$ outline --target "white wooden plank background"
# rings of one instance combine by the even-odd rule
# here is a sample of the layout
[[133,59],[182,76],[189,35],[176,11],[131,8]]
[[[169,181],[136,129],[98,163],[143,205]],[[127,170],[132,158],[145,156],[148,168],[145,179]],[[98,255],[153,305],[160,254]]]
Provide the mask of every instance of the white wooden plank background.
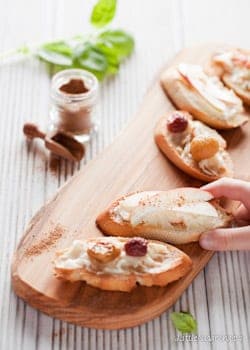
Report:
[[[32,120],[44,126],[47,124],[49,103],[49,79],[43,64],[36,62],[25,62],[0,68],[0,214],[0,350],[63,349],[106,350],[171,349],[249,349],[250,323],[249,315],[250,307],[250,254],[245,252],[224,253],[216,254],[207,267],[199,275],[173,308],[155,320],[139,327],[117,331],[98,331],[73,326],[46,316],[29,307],[15,296],[11,290],[10,279],[10,262],[15,247],[28,221],[37,210],[72,174],[109,144],[135,112],[152,78],[159,68],[182,47],[199,42],[224,42],[250,47],[249,30],[248,26],[250,5],[249,0],[211,0],[207,1],[195,0],[120,0],[116,20],[113,24],[130,30],[136,38],[136,52],[123,66],[118,77],[104,83],[101,92],[99,113],[101,121],[101,129],[88,149],[87,156],[80,166],[60,161],[58,170],[53,173],[49,170],[49,157],[38,141],[28,146],[24,141],[21,129],[24,120]],[[87,21],[93,1],[88,0],[0,0],[0,51],[6,50],[26,42],[34,42],[79,33],[89,28]],[[241,340],[228,343],[222,340],[210,342],[175,342],[176,333],[171,324],[169,314],[174,310],[190,310],[198,321],[200,336],[231,335],[242,336]]]

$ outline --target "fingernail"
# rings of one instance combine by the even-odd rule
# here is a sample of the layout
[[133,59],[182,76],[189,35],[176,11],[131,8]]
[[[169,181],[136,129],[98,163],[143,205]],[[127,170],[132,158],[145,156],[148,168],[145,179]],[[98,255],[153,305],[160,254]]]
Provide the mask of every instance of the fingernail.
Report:
[[209,250],[213,250],[214,248],[214,240],[213,240],[211,235],[208,231],[208,233],[202,235],[199,241],[199,245],[200,244],[202,248]]

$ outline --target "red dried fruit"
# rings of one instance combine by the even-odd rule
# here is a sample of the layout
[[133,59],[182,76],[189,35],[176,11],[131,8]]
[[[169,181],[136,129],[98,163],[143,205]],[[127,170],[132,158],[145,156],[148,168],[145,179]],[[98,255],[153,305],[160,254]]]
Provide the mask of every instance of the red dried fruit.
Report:
[[147,244],[148,244],[147,240],[144,239],[139,237],[137,237],[129,240],[125,245],[125,249],[126,253],[128,256],[139,257],[145,256],[147,252]]
[[179,133],[185,131],[188,125],[188,121],[186,117],[184,115],[177,113],[173,113],[167,122],[167,127],[170,132],[175,133]]

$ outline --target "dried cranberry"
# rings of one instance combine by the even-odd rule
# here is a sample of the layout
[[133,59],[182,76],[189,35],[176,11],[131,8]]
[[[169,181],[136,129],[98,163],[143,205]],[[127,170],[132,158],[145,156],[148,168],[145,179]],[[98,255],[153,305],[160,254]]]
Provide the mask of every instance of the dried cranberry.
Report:
[[147,240],[137,237],[136,238],[130,239],[125,245],[125,250],[127,255],[135,257],[141,257],[146,255],[147,251]]
[[182,132],[186,129],[188,125],[188,121],[186,117],[185,116],[178,113],[173,113],[167,122],[167,127],[170,132],[174,133],[178,133]]

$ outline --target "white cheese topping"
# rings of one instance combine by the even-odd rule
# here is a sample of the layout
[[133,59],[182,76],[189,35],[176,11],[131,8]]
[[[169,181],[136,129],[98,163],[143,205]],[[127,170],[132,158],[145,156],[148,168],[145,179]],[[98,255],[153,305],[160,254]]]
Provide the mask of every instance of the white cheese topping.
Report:
[[178,69],[179,73],[185,78],[200,95],[215,108],[222,113],[224,118],[229,118],[243,111],[243,107],[242,102],[236,95],[233,91],[228,89],[220,82],[219,78],[215,77],[216,76],[211,77],[205,74],[201,66],[188,64],[179,64]]
[[121,250],[120,255],[110,262],[104,263],[97,263],[90,259],[87,252],[88,248],[94,243],[90,241],[85,241],[75,240],[70,247],[57,257],[55,264],[56,268],[69,269],[74,269],[83,268],[91,272],[94,272],[98,274],[125,274],[136,273],[140,274],[147,273],[159,273],[167,270],[173,263],[173,261],[178,261],[179,257],[165,245],[154,242],[148,242],[147,251],[146,255],[141,257],[133,257],[127,255],[124,249],[124,245],[127,240],[125,239],[114,237],[105,237],[100,240],[102,241],[111,243]]
[[148,197],[150,197],[158,192],[154,191],[148,191],[146,192],[139,192],[125,197],[123,200],[119,201],[119,206],[115,207],[113,213],[114,211],[115,217],[117,222],[120,222],[124,220],[129,220],[130,217],[132,212],[139,204],[141,200],[145,200]]
[[201,170],[209,175],[215,175],[215,176],[221,173],[225,172],[226,168],[225,164],[224,153],[222,150],[221,152],[217,152],[213,157],[206,159],[204,159],[199,162],[199,166]]

